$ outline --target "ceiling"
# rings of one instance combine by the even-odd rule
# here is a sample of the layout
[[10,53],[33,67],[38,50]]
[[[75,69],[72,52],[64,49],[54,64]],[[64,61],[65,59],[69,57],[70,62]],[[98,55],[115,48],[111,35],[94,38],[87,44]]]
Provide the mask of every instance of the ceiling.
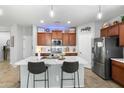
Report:
[[[98,5],[57,5],[53,6],[53,7],[55,14],[54,18],[52,18],[49,16],[50,6],[48,5],[31,5],[33,6],[29,5],[4,5],[2,6],[1,4],[0,8],[3,9],[3,14],[4,15],[0,16],[0,25],[6,25],[19,24],[28,25],[32,24],[39,25],[43,25],[40,22],[40,20],[44,20],[45,24],[44,22],[45,25],[55,24],[56,20],[57,21],[61,22],[57,24],[63,25],[67,25],[67,21],[70,20],[71,22],[70,26],[76,26],[90,22],[93,22],[99,20],[96,17],[98,10]],[[103,16],[103,17],[101,21],[105,21],[112,18],[121,15],[119,14],[124,14],[124,10],[123,12],[124,6],[114,5],[103,5],[102,7],[101,5]]]

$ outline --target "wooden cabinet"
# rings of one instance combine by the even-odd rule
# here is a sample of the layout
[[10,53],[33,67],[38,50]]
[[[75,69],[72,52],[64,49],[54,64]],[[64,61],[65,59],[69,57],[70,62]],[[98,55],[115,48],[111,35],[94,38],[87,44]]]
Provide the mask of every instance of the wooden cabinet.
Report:
[[123,75],[124,71],[124,63],[123,63],[116,61],[113,60],[112,63],[112,79],[116,82],[123,86],[124,86],[124,73]]
[[63,33],[62,36],[62,40],[63,46],[68,46],[69,44],[69,37],[68,33]]
[[56,30],[52,31],[52,39],[62,39],[62,31],[60,30]]
[[37,45],[43,46],[47,46],[51,45],[51,33],[38,33],[37,36]]
[[119,24],[119,44],[120,46],[124,46],[124,23],[120,23],[122,24]]
[[119,34],[119,25],[117,24],[115,25],[114,25],[110,27],[108,32],[108,36],[118,36]]
[[102,37],[108,37],[108,32],[110,28],[108,26],[107,28],[101,29],[101,34],[100,32],[101,36]]
[[77,56],[77,53],[65,53],[65,56]]
[[42,46],[50,46],[52,41],[52,39],[58,39],[62,40],[63,46],[76,46],[76,33],[62,33],[62,31],[58,30],[53,31],[52,33],[42,32],[38,32],[37,35],[37,45]]
[[76,44],[76,33],[70,33],[68,34],[69,38],[68,41],[69,39],[69,45],[71,46],[75,46]]

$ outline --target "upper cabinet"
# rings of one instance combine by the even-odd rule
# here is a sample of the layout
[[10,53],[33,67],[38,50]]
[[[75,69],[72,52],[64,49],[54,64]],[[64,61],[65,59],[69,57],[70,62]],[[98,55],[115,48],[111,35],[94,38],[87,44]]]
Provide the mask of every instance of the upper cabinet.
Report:
[[119,24],[119,42],[120,46],[124,46],[124,23],[120,23],[122,24]]
[[118,36],[119,34],[119,24],[118,24],[105,28],[101,29],[101,37],[107,37]]
[[37,33],[37,45],[42,46],[47,46],[51,45],[51,33],[47,33],[46,32],[42,33]]
[[118,36],[119,38],[119,45],[124,47],[124,23],[119,23],[114,25],[113,25],[106,28],[101,29],[101,37],[107,37]]
[[65,46],[76,46],[76,32],[72,27],[71,29],[64,32],[61,30],[53,30],[50,32],[44,32],[40,31],[42,32],[37,32],[37,45],[40,46],[51,46],[52,44],[52,39],[57,39],[62,40],[62,45]]
[[119,34],[119,24],[115,24],[117,25],[114,25],[110,27],[109,26],[108,36],[118,36]]
[[75,46],[76,44],[76,33],[69,33],[69,45],[71,46]]
[[108,34],[109,28],[103,28],[105,29],[101,29],[101,37],[108,37]]
[[52,33],[52,39],[62,39],[62,31],[60,30],[53,30]]
[[62,36],[62,40],[63,46],[68,46],[69,44],[69,34],[67,33],[63,33]]

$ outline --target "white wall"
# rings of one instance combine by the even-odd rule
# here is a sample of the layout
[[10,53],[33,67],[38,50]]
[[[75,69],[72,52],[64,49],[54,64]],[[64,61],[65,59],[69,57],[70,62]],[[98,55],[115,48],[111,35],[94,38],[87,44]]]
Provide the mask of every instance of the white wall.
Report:
[[3,46],[6,45],[7,40],[10,40],[10,32],[8,31],[3,30],[5,29],[0,29],[0,61],[3,61]]
[[37,42],[37,26],[35,25],[31,26],[33,27],[32,30],[33,30],[32,33],[32,37],[33,41],[32,39],[33,47],[32,45],[33,48],[33,52],[32,50],[34,56],[36,54],[34,53],[38,50],[36,50]]
[[23,58],[25,58],[31,56],[32,54],[33,49],[31,48],[33,48],[32,41],[33,40],[32,35],[32,26],[26,26],[24,27],[23,28]]
[[[32,34],[31,35],[32,32],[31,27],[23,26],[15,24],[15,26],[14,24],[11,28],[11,36],[14,36],[14,47],[11,47],[10,50],[10,63],[15,63],[15,62],[20,60],[30,55],[32,55],[32,47],[31,49],[32,45],[32,42],[31,44],[32,40],[31,38]],[[28,51],[25,50],[28,49]]]

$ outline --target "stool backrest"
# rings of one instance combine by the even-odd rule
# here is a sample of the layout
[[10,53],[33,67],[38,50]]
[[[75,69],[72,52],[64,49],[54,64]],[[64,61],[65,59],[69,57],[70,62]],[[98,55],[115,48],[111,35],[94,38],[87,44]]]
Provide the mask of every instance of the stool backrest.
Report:
[[45,62],[28,62],[28,68],[29,72],[31,72],[33,74],[39,74],[46,71],[46,67],[44,63]]
[[69,62],[65,61],[62,66],[62,70],[68,73],[73,73],[77,71],[79,67],[79,62],[78,61],[74,62]]

